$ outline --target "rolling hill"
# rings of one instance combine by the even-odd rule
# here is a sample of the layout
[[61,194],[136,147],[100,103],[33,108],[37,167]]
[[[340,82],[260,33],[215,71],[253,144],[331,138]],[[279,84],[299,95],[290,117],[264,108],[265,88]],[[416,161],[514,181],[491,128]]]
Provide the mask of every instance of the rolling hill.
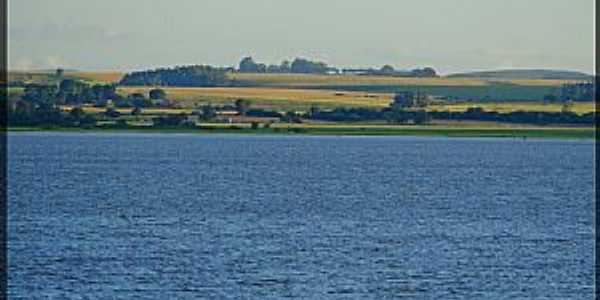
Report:
[[525,80],[529,79],[533,80],[538,79],[569,80],[591,80],[593,76],[585,73],[574,71],[557,70],[535,69],[510,69],[508,70],[501,70],[477,72],[459,73],[448,75],[447,78],[468,78],[489,79],[508,80],[521,79]]

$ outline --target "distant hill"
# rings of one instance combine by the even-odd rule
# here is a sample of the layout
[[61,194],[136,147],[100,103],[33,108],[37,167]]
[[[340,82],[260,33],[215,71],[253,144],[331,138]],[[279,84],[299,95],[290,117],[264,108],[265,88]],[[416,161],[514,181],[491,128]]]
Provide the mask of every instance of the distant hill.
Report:
[[477,72],[459,73],[448,75],[449,78],[470,78],[493,79],[543,79],[566,80],[591,80],[593,76],[585,73],[573,71],[555,70],[533,69],[516,69],[512,70],[501,70]]

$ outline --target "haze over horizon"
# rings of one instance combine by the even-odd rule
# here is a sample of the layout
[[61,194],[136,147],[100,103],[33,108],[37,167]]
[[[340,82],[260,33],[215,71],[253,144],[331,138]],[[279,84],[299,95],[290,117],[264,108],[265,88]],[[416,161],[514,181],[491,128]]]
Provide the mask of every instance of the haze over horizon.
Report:
[[352,2],[339,0],[320,1],[264,0],[245,1],[223,0],[194,1],[190,0],[164,1],[150,4],[141,0],[118,1],[36,0],[9,1],[9,69],[17,70],[64,68],[86,70],[132,70],[188,64],[209,64],[223,66],[235,66],[243,56],[251,55],[258,61],[273,64],[299,57],[321,60],[336,67],[377,67],[388,63],[398,69],[432,66],[441,74],[504,69],[547,69],[579,71],[593,74],[595,61],[594,32],[594,1],[534,0],[525,1],[511,0],[496,1],[466,0],[439,1],[435,0],[381,0]]

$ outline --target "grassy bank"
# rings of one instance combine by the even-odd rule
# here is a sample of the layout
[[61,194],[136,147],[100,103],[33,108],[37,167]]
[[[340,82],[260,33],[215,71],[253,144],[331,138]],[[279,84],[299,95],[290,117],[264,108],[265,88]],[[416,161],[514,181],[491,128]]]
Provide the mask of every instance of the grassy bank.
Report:
[[287,125],[268,128],[262,128],[254,129],[244,126],[203,125],[195,128],[164,128],[142,127],[114,128],[93,128],[89,129],[75,128],[27,128],[9,127],[8,132],[54,131],[59,132],[119,132],[142,133],[183,133],[206,134],[248,134],[263,135],[268,134],[301,135],[344,136],[422,136],[463,137],[492,137],[515,138],[544,138],[567,139],[595,139],[595,128],[543,127],[459,127],[437,126],[403,126],[369,125],[345,125],[341,124],[327,125],[301,125]]

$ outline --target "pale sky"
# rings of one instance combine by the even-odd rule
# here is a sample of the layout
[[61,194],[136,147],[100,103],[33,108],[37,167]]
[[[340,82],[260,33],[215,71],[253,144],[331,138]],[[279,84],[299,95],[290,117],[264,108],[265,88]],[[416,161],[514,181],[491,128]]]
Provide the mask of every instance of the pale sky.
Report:
[[259,62],[274,63],[297,57],[322,60],[336,67],[375,67],[390,63],[399,70],[430,66],[442,73],[512,68],[566,69],[594,73],[594,0],[207,0],[9,0],[9,65],[11,69],[44,69],[60,67],[87,70],[132,70],[188,64],[237,65],[242,56],[251,55]]

